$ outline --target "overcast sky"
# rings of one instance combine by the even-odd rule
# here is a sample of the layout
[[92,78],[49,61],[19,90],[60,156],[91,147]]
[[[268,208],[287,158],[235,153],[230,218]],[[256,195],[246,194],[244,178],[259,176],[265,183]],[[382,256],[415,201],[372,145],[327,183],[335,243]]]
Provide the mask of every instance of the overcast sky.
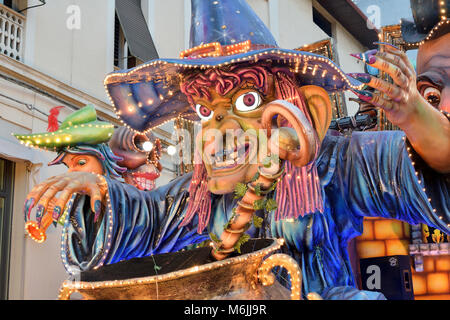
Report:
[[380,16],[380,22],[381,26],[391,25],[398,24],[401,18],[406,18],[412,20],[412,16],[410,6],[410,0],[351,0],[369,17],[373,14],[376,9],[375,5],[379,8]]

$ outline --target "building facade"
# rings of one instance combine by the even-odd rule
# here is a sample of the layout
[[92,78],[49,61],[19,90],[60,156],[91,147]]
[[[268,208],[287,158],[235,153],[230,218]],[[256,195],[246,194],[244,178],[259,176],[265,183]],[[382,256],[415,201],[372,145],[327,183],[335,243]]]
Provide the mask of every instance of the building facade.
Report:
[[[34,185],[51,176],[65,172],[62,166],[48,168],[47,164],[54,154],[24,147],[12,137],[11,133],[25,133],[42,132],[46,130],[49,111],[54,106],[62,105],[60,120],[86,104],[93,104],[96,108],[100,119],[120,125],[104,89],[103,82],[105,75],[117,69],[132,67],[155,57],[177,57],[182,50],[189,48],[190,12],[190,0],[118,0],[121,4],[111,0],[65,0],[51,1],[1,0],[0,5],[0,208],[3,218],[0,225],[1,256],[0,269],[0,298],[17,299],[56,299],[60,284],[67,276],[60,259],[61,228],[49,228],[47,242],[38,245],[25,235],[24,228],[23,205],[26,195]],[[256,12],[269,27],[281,47],[295,49],[327,38],[332,45],[336,62],[347,72],[363,72],[363,65],[350,57],[350,53],[366,51],[367,47],[361,32],[366,28],[368,34],[377,37],[376,30],[367,27],[364,15],[349,4],[351,1],[339,1],[347,11],[325,6],[323,1],[301,0],[247,0]],[[156,185],[161,185],[176,177],[177,169],[165,153],[162,160],[164,170]],[[155,133],[167,146],[174,142],[172,138],[173,122],[156,129]],[[358,105],[348,99],[353,96],[346,93],[344,105],[349,115],[355,113]],[[352,20],[353,26],[345,25]]]

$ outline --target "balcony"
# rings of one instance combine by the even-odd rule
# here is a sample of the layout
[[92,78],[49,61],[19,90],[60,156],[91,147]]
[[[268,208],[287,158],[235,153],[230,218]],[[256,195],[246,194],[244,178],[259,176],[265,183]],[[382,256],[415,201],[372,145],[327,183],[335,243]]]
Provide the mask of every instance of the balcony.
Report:
[[23,47],[24,33],[26,18],[21,14],[5,6],[0,4],[0,53],[19,61],[22,61],[23,57]]

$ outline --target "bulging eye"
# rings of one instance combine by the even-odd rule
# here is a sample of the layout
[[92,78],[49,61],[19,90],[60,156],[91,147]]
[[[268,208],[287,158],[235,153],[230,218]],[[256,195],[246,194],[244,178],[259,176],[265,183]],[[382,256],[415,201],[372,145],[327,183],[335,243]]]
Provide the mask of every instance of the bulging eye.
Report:
[[149,152],[153,148],[153,144],[152,143],[145,135],[141,134],[136,134],[133,139],[134,146],[137,152]]
[[251,111],[255,109],[260,106],[262,100],[260,96],[257,92],[254,91],[250,91],[243,94],[238,97],[235,103],[235,106],[238,111]]
[[82,166],[84,166],[87,162],[87,160],[83,159],[81,159],[77,161],[77,165]]
[[436,107],[438,107],[441,101],[441,94],[440,90],[434,87],[427,87],[423,92],[423,97],[432,105]]
[[195,108],[197,113],[201,119],[202,121],[206,121],[210,120],[213,116],[213,114],[214,112],[208,108],[200,104],[197,104]]

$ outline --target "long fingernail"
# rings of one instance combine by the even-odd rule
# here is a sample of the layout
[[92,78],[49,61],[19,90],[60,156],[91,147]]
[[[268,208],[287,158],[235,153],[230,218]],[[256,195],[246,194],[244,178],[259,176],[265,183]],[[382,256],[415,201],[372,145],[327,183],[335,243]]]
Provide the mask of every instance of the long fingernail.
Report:
[[375,63],[376,59],[376,58],[375,54],[379,51],[375,49],[374,50],[370,50],[364,53],[355,53],[349,54],[352,56],[366,63],[371,64]]
[[94,222],[97,222],[99,216],[101,211],[101,202],[100,200],[96,200],[94,204],[95,211]]
[[369,74],[363,73],[348,73],[348,75],[356,79],[361,82],[366,84],[370,82],[372,78]]
[[35,199],[33,198],[31,198],[25,202],[24,209],[24,215],[25,221],[26,223],[29,219],[30,221],[31,210],[35,202]]
[[54,222],[57,222],[61,214],[61,207],[57,206],[56,205],[52,213],[52,218]]
[[36,215],[36,220],[40,225],[41,221],[45,208],[43,205],[39,205],[37,208]]
[[400,48],[392,44],[384,42],[373,42],[374,45],[381,45],[388,46],[394,48],[398,50],[400,50]]
[[366,102],[370,102],[373,98],[373,94],[369,91],[353,90],[352,90],[360,99]]

